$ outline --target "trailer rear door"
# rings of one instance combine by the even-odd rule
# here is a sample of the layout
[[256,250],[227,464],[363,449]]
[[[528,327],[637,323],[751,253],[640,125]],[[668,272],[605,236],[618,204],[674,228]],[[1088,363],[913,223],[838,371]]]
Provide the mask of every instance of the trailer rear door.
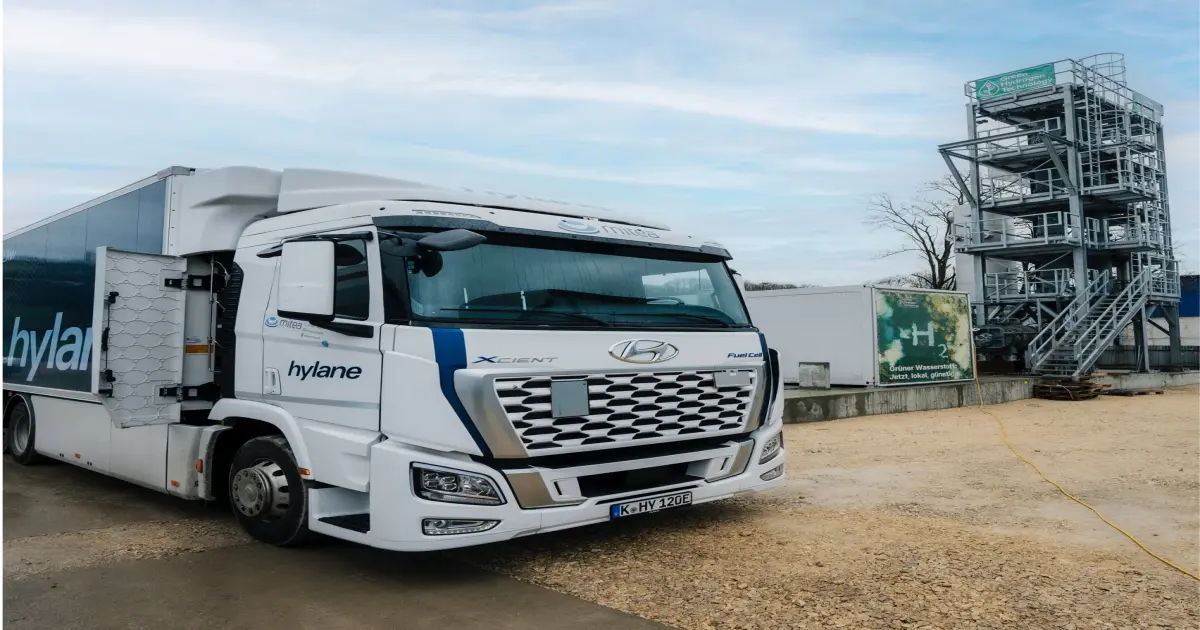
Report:
[[121,428],[179,422],[181,407],[178,391],[182,380],[184,346],[184,314],[186,262],[184,258],[130,252],[102,247],[97,249],[95,293],[93,307],[93,334],[91,392],[101,396],[115,426]]

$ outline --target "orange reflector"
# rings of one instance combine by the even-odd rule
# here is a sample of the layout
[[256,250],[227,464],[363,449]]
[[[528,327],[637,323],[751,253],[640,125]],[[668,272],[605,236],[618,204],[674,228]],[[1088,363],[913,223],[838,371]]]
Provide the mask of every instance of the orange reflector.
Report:
[[210,353],[211,347],[209,344],[185,344],[185,353],[190,354],[206,354]]
[[195,468],[198,473],[203,473],[203,459],[197,459],[195,464]]
[[173,487],[178,487],[180,486],[180,482],[171,479],[170,484]]
[[309,476],[312,474],[311,473],[310,469],[304,468],[299,468],[298,471],[302,476]]

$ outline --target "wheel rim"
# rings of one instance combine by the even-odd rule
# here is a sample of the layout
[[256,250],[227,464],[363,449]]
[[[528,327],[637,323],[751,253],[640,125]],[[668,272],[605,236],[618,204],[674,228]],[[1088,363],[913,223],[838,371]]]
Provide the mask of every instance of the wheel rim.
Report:
[[14,424],[13,429],[13,442],[12,446],[14,453],[19,455],[25,453],[29,445],[32,429],[31,419],[27,411],[22,404],[15,409],[11,420]]
[[247,517],[269,520],[281,518],[286,514],[291,502],[286,474],[279,465],[268,459],[260,459],[250,466],[236,472],[231,483],[231,495],[234,507]]

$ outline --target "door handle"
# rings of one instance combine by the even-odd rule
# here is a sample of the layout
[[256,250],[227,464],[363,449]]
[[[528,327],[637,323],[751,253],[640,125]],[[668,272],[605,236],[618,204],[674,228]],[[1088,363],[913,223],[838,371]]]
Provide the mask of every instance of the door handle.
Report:
[[265,368],[263,376],[263,390],[265,394],[281,395],[281,388],[279,372],[276,368]]

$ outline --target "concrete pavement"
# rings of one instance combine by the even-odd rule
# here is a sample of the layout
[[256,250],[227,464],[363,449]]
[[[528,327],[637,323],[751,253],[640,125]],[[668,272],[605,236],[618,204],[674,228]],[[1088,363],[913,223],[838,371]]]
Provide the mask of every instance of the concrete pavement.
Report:
[[505,629],[662,629],[658,624],[466,565],[446,554],[403,554],[380,551],[323,538],[303,549],[279,549],[248,540],[225,510],[172,498],[66,465],[19,466],[4,458],[4,623],[6,628],[322,628]]

